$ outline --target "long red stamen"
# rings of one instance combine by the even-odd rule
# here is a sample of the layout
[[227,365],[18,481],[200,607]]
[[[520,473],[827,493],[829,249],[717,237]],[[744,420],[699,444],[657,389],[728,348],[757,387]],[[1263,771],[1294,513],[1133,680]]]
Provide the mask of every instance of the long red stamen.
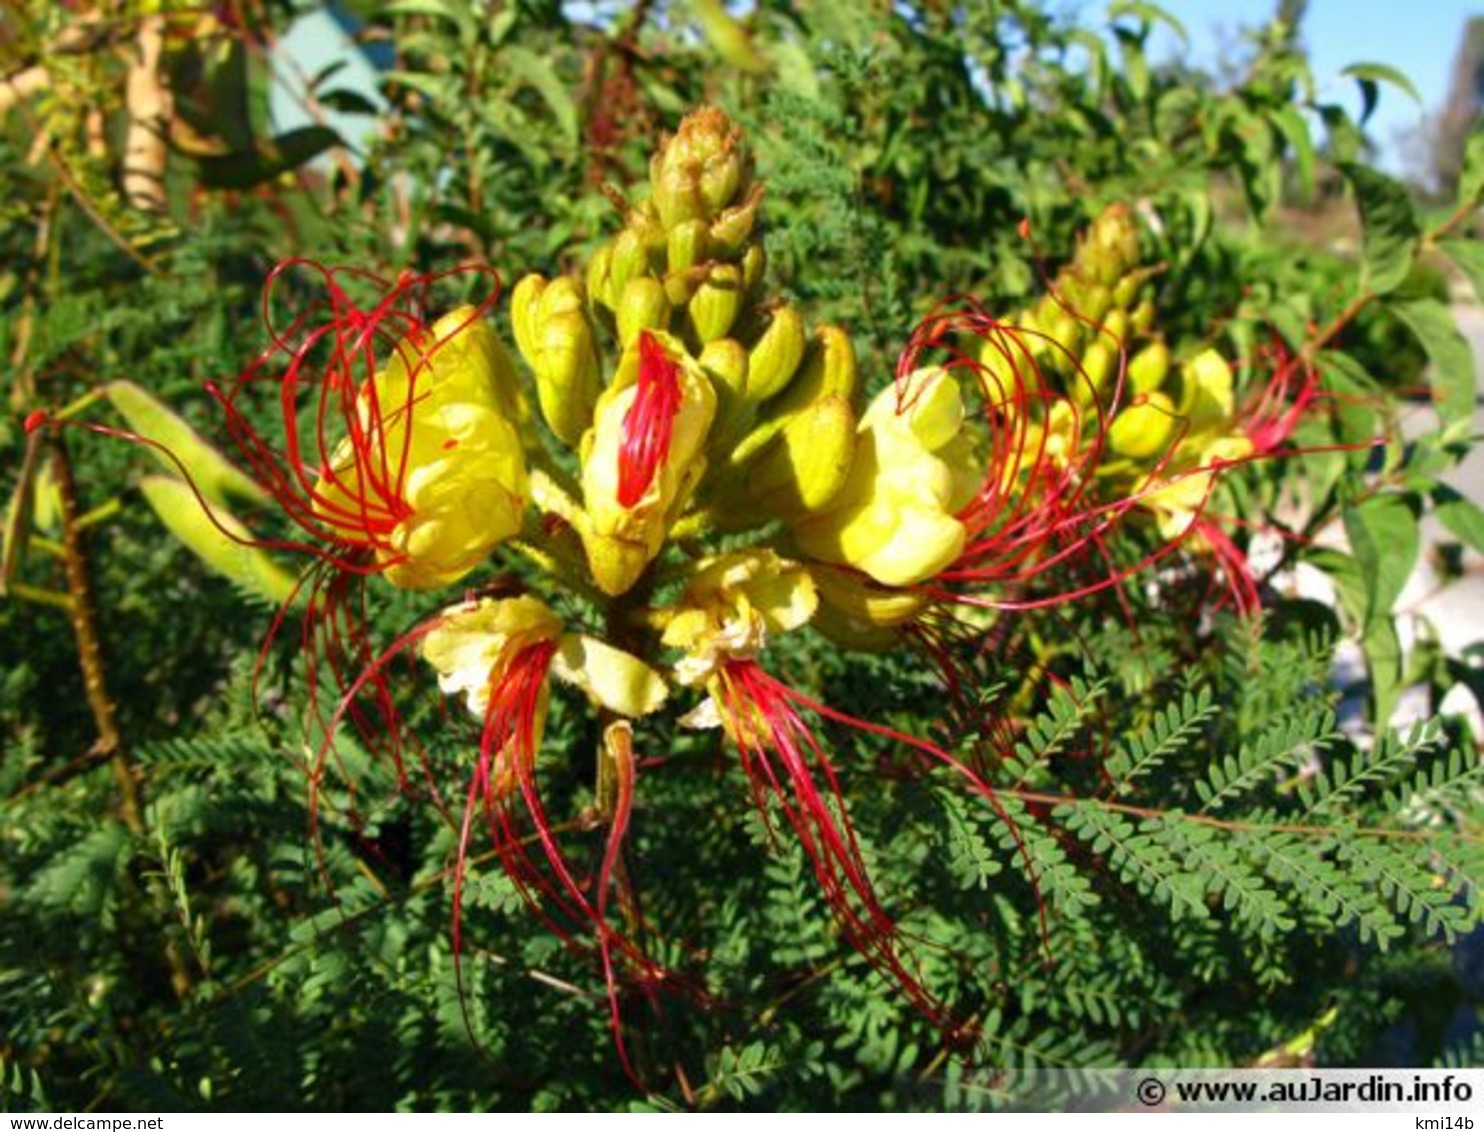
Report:
[[[426,396],[432,358],[445,339],[433,341],[421,317],[433,286],[451,272],[423,277],[406,273],[391,285],[354,269],[324,267],[304,259],[281,263],[270,276],[263,298],[263,318],[272,345],[228,386],[207,385],[226,415],[226,428],[250,474],[269,492],[308,539],[274,545],[306,552],[341,569],[364,573],[385,569],[397,561],[392,534],[411,514],[404,490],[411,450],[412,420],[416,405]],[[289,277],[295,272],[312,272],[321,295],[281,326],[270,311],[277,291],[298,291]],[[268,439],[277,429],[260,432],[245,409],[251,391],[266,382],[274,386],[283,442]],[[405,394],[388,404],[373,380],[397,350],[407,377]],[[353,280],[379,287],[383,294],[369,310],[358,306],[341,283]],[[498,290],[493,287],[473,318],[494,304]]]
[[619,457],[617,501],[621,507],[632,508],[642,499],[669,453],[675,418],[679,411],[682,399],[678,364],[669,357],[656,337],[646,330],[639,333],[639,362],[635,397],[622,422],[622,439]]

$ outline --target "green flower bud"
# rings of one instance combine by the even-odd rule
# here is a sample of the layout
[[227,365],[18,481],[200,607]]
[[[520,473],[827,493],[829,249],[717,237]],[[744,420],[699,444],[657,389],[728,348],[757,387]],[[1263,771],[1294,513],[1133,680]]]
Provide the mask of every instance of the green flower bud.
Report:
[[1107,336],[1099,336],[1091,342],[1083,352],[1080,362],[1082,377],[1072,391],[1080,400],[1102,395],[1116,370],[1119,360],[1119,350]]
[[1123,276],[1138,264],[1139,254],[1138,230],[1132,211],[1125,205],[1114,205],[1105,209],[1095,220],[1077,256],[1078,262],[1088,267],[1096,279],[1110,287],[1115,287]]
[[667,269],[670,274],[687,272],[710,257],[710,238],[705,220],[692,220],[677,225],[669,230],[667,241]]
[[1140,334],[1149,334],[1154,326],[1156,311],[1152,298],[1147,297],[1133,310],[1129,321],[1132,328]]
[[748,177],[747,160],[740,144],[740,133],[723,111],[714,107],[704,107],[689,114],[682,122],[676,135],[665,142],[650,164],[653,198],[661,220],[667,229],[687,220],[714,215],[732,202]]
[[713,265],[690,300],[688,313],[699,342],[706,343],[723,337],[730,331],[742,308],[743,294],[742,272],[735,264],[719,263]]
[[857,386],[857,374],[853,346],[848,335],[838,327],[826,325],[816,329],[801,366],[793,379],[781,393],[764,406],[765,415],[773,420],[781,419],[827,396],[837,396],[847,401],[853,400]]
[[648,273],[650,266],[650,253],[641,235],[632,228],[624,228],[612,242],[612,252],[610,270],[610,289],[615,304],[622,295],[624,287],[630,279]]
[[573,279],[565,277],[549,282],[535,275],[522,278],[511,295],[512,320],[519,348],[534,373],[541,412],[554,433],[564,443],[575,447],[590,422],[594,404],[602,388],[601,371],[592,327],[586,308],[581,286]]
[[1099,324],[1115,302],[1113,294],[1108,287],[1098,283],[1093,283],[1087,287],[1079,299],[1069,300],[1074,310],[1084,318],[1095,324]]
[[589,261],[586,274],[586,292],[591,303],[611,311],[616,305],[618,293],[612,286],[612,269],[613,247],[612,243],[606,243],[597,250]]
[[742,253],[754,230],[763,194],[762,184],[756,184],[743,203],[721,212],[710,225],[709,234],[719,254],[733,259]]
[[[712,379],[720,394],[724,390],[730,395],[730,399],[740,399],[748,386],[750,365],[748,351],[733,338],[723,337],[706,343],[698,360],[702,368]],[[727,414],[725,406],[720,415],[724,418]]]
[[638,276],[627,280],[616,313],[617,328],[620,344],[624,347],[631,345],[641,330],[648,329],[667,330],[671,309],[663,284],[652,276]]
[[1169,347],[1160,339],[1148,344],[1131,359],[1128,369],[1129,382],[1135,395],[1149,393],[1162,388],[1169,371],[1171,358]]
[[741,262],[744,284],[750,293],[756,291],[763,281],[766,268],[766,253],[761,242],[755,242],[748,245],[742,256]]
[[1160,454],[1172,440],[1177,421],[1173,403],[1164,393],[1151,392],[1139,402],[1132,404],[1117,414],[1109,430],[1109,443],[1113,451],[1133,459],[1145,459]]
[[780,431],[762,448],[744,470],[747,493],[758,506],[781,518],[793,518],[821,510],[839,493],[849,474],[855,454],[857,419],[848,401],[833,395],[822,398],[788,419]]
[[745,391],[748,400],[754,402],[764,401],[781,391],[793,378],[803,358],[808,342],[802,317],[791,307],[783,306],[772,312],[767,326],[751,350],[748,371],[748,384]]

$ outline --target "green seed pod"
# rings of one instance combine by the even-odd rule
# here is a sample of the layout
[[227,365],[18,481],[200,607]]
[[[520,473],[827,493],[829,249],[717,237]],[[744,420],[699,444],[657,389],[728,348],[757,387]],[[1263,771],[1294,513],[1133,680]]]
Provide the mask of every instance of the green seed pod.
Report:
[[647,275],[630,278],[625,285],[616,313],[616,322],[620,344],[625,348],[632,344],[641,330],[647,329],[668,330],[671,308],[663,285],[659,280]]
[[723,337],[731,330],[742,308],[743,286],[741,269],[733,264],[719,263],[713,265],[688,303],[688,313],[697,337],[702,344]]
[[1131,359],[1128,369],[1128,376],[1134,395],[1152,393],[1162,387],[1169,372],[1171,361],[1169,348],[1162,339],[1157,339],[1144,347]]
[[751,350],[746,395],[749,401],[760,402],[772,397],[786,386],[796,373],[807,346],[807,339],[803,320],[792,307],[783,306],[773,312],[767,326]]
[[669,273],[688,272],[709,257],[710,238],[705,220],[690,220],[675,226],[668,232],[667,253],[667,269]]
[[1116,452],[1133,459],[1145,459],[1161,453],[1173,437],[1177,421],[1172,400],[1162,393],[1153,392],[1142,401],[1126,408],[1115,417],[1108,433],[1110,447]]

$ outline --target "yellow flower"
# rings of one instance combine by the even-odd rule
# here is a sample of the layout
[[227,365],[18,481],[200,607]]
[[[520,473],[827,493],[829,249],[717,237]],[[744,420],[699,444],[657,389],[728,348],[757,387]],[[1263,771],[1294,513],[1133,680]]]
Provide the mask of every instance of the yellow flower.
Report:
[[708,681],[727,660],[755,658],[763,649],[770,634],[796,629],[809,621],[818,606],[814,584],[808,572],[799,564],[786,561],[768,549],[754,549],[721,555],[704,565],[691,581],[664,630],[663,644],[684,650],[687,655],[675,665],[676,680],[687,687]]
[[961,554],[968,534],[956,515],[972,499],[980,484],[964,426],[964,407],[957,382],[941,366],[915,370],[902,385],[887,388],[874,399],[859,423],[856,454],[847,481],[823,512],[800,521],[794,528],[795,541],[806,554],[820,561],[853,566],[886,586],[909,586],[938,574]]
[[[581,531],[594,581],[606,594],[619,595],[630,589],[662,547],[672,522],[679,516],[706,467],[702,449],[715,413],[716,397],[710,380],[677,340],[663,332],[644,330],[626,354],[617,380],[599,400],[593,424],[582,444],[582,481],[585,515]],[[625,382],[625,370],[636,375]]]
[[370,547],[388,580],[402,588],[425,589],[452,584],[476,567],[499,542],[520,531],[527,488],[522,443],[508,415],[515,403],[508,360],[492,329],[468,306],[449,313],[427,330],[419,329],[402,337],[383,369],[361,387],[347,421],[348,435],[337,444],[315,488],[315,515],[334,528],[355,530]]

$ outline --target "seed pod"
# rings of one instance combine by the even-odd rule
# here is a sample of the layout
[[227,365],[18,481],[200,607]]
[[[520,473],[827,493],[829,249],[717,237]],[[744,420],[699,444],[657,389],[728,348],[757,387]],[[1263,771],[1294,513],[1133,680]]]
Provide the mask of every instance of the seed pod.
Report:
[[700,342],[705,343],[724,337],[731,329],[742,307],[743,289],[741,270],[735,264],[719,263],[713,265],[690,300],[688,312],[693,327]]
[[617,329],[621,346],[627,347],[634,341],[640,331],[646,329],[668,330],[671,308],[663,283],[650,276],[638,276],[627,280],[616,313]]
[[749,361],[748,382],[745,392],[748,400],[754,402],[764,401],[782,390],[794,376],[804,355],[807,341],[803,320],[791,306],[783,306],[773,312],[767,326],[751,350]]

